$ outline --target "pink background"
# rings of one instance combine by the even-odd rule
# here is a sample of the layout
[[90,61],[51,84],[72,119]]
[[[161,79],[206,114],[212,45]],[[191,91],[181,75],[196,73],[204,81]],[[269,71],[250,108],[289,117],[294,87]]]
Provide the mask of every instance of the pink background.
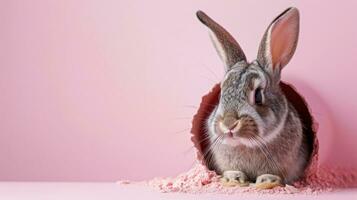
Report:
[[156,176],[174,175],[190,168],[194,162],[194,150],[189,139],[190,121],[203,95],[223,76],[223,67],[208,37],[207,30],[195,17],[195,10],[202,9],[228,29],[238,40],[250,61],[254,59],[263,32],[272,19],[289,6],[297,6],[301,12],[301,34],[297,51],[293,59],[283,72],[283,79],[294,84],[310,103],[314,116],[320,124],[319,138],[321,143],[321,162],[357,168],[357,142],[356,103],[357,99],[356,56],[357,38],[356,13],[357,1],[286,1],[244,1],[150,1],[102,1],[98,0],[58,1],[39,0],[34,1],[1,0],[0,6],[0,180],[35,180],[98,181],[124,179],[142,180]]

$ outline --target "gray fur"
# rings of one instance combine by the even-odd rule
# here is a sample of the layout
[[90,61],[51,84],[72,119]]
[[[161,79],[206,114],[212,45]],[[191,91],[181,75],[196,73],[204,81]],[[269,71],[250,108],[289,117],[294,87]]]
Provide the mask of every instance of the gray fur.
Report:
[[[260,175],[265,174],[272,174],[280,176],[285,183],[290,183],[302,176],[303,171],[307,163],[308,158],[307,145],[304,138],[301,121],[296,110],[284,95],[279,86],[280,76],[280,71],[283,66],[272,66],[271,58],[267,58],[269,49],[265,45],[269,44],[269,38],[267,32],[263,38],[259,52],[258,59],[250,63],[246,62],[245,59],[239,59],[235,64],[230,67],[221,83],[221,92],[219,102],[207,120],[207,133],[211,140],[211,145],[206,155],[205,159],[210,168],[221,174],[225,171],[233,170],[244,172],[252,182]],[[252,100],[252,96],[257,88],[261,88],[264,101],[262,105],[256,105]],[[270,26],[274,26],[274,22],[289,15],[294,15],[293,17],[298,18],[298,11],[294,8],[290,8],[277,18],[273,22]],[[233,129],[228,132],[232,135],[228,136],[218,127],[235,127],[233,123],[239,121],[240,126],[238,130]],[[237,54],[237,51],[242,51],[239,46],[228,46],[227,48],[237,48],[225,52],[229,58],[231,51],[236,55],[244,55],[243,52]],[[211,19],[207,17],[205,17],[205,25],[209,24]],[[228,32],[224,31],[216,34],[223,36]],[[287,49],[286,51],[294,52],[295,49]],[[200,11],[201,16],[207,16]],[[265,61],[270,59],[270,63]],[[295,43],[298,41],[290,41]]]

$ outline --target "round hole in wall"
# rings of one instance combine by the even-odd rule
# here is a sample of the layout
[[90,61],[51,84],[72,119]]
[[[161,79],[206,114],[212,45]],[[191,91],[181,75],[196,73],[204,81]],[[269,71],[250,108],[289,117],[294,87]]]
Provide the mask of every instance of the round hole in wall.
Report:
[[[317,169],[318,142],[316,135],[317,129],[307,104],[303,97],[300,95],[292,85],[280,81],[280,86],[282,90],[288,99],[293,105],[296,109],[302,121],[303,125],[303,132],[307,140],[308,140],[310,156],[309,162],[305,170],[304,178],[316,173]],[[202,97],[202,101],[196,114],[193,118],[192,125],[191,133],[192,135],[191,139],[195,146],[197,150],[197,158],[205,165],[209,168],[206,164],[209,156],[203,154],[207,151],[208,144],[209,146],[209,141],[204,138],[206,138],[205,129],[206,119],[208,118],[210,113],[213,111],[214,107],[218,104],[220,92],[220,84],[216,84],[209,93]]]

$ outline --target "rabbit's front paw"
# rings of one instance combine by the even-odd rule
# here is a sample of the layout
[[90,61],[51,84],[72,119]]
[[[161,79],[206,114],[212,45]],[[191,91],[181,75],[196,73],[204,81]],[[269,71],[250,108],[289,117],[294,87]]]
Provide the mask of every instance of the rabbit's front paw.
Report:
[[264,174],[257,177],[255,187],[261,189],[271,189],[277,186],[281,186],[282,184],[282,180],[279,176],[270,174]]
[[243,173],[245,172],[237,171],[226,171],[223,173],[223,177],[221,179],[222,184],[225,186],[248,186],[249,184],[247,176]]

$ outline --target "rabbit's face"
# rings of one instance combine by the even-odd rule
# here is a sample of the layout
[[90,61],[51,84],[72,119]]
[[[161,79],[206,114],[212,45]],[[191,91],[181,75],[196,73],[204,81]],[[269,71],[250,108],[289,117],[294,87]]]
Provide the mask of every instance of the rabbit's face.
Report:
[[234,65],[226,74],[221,84],[221,92],[218,106],[211,115],[208,124],[209,132],[215,136],[223,136],[223,143],[234,145],[244,144],[250,146],[255,146],[251,139],[253,137],[255,142],[260,141],[266,143],[275,138],[284,126],[284,120],[287,114],[287,103],[277,84],[263,68],[256,61],[250,64]]
[[244,144],[248,146],[258,146],[257,143],[266,143],[274,139],[281,131],[285,125],[285,121],[288,116],[288,105],[285,97],[280,90],[279,86],[281,71],[291,59],[295,51],[297,44],[299,28],[299,11],[295,8],[289,8],[274,19],[267,29],[260,44],[257,59],[251,63],[247,62],[245,54],[236,40],[221,26],[200,10],[197,14],[198,19],[209,28],[211,38],[218,53],[225,66],[226,75],[221,83],[221,92],[218,106],[216,106],[207,121],[208,131],[213,140],[223,138],[223,143],[234,145]]

